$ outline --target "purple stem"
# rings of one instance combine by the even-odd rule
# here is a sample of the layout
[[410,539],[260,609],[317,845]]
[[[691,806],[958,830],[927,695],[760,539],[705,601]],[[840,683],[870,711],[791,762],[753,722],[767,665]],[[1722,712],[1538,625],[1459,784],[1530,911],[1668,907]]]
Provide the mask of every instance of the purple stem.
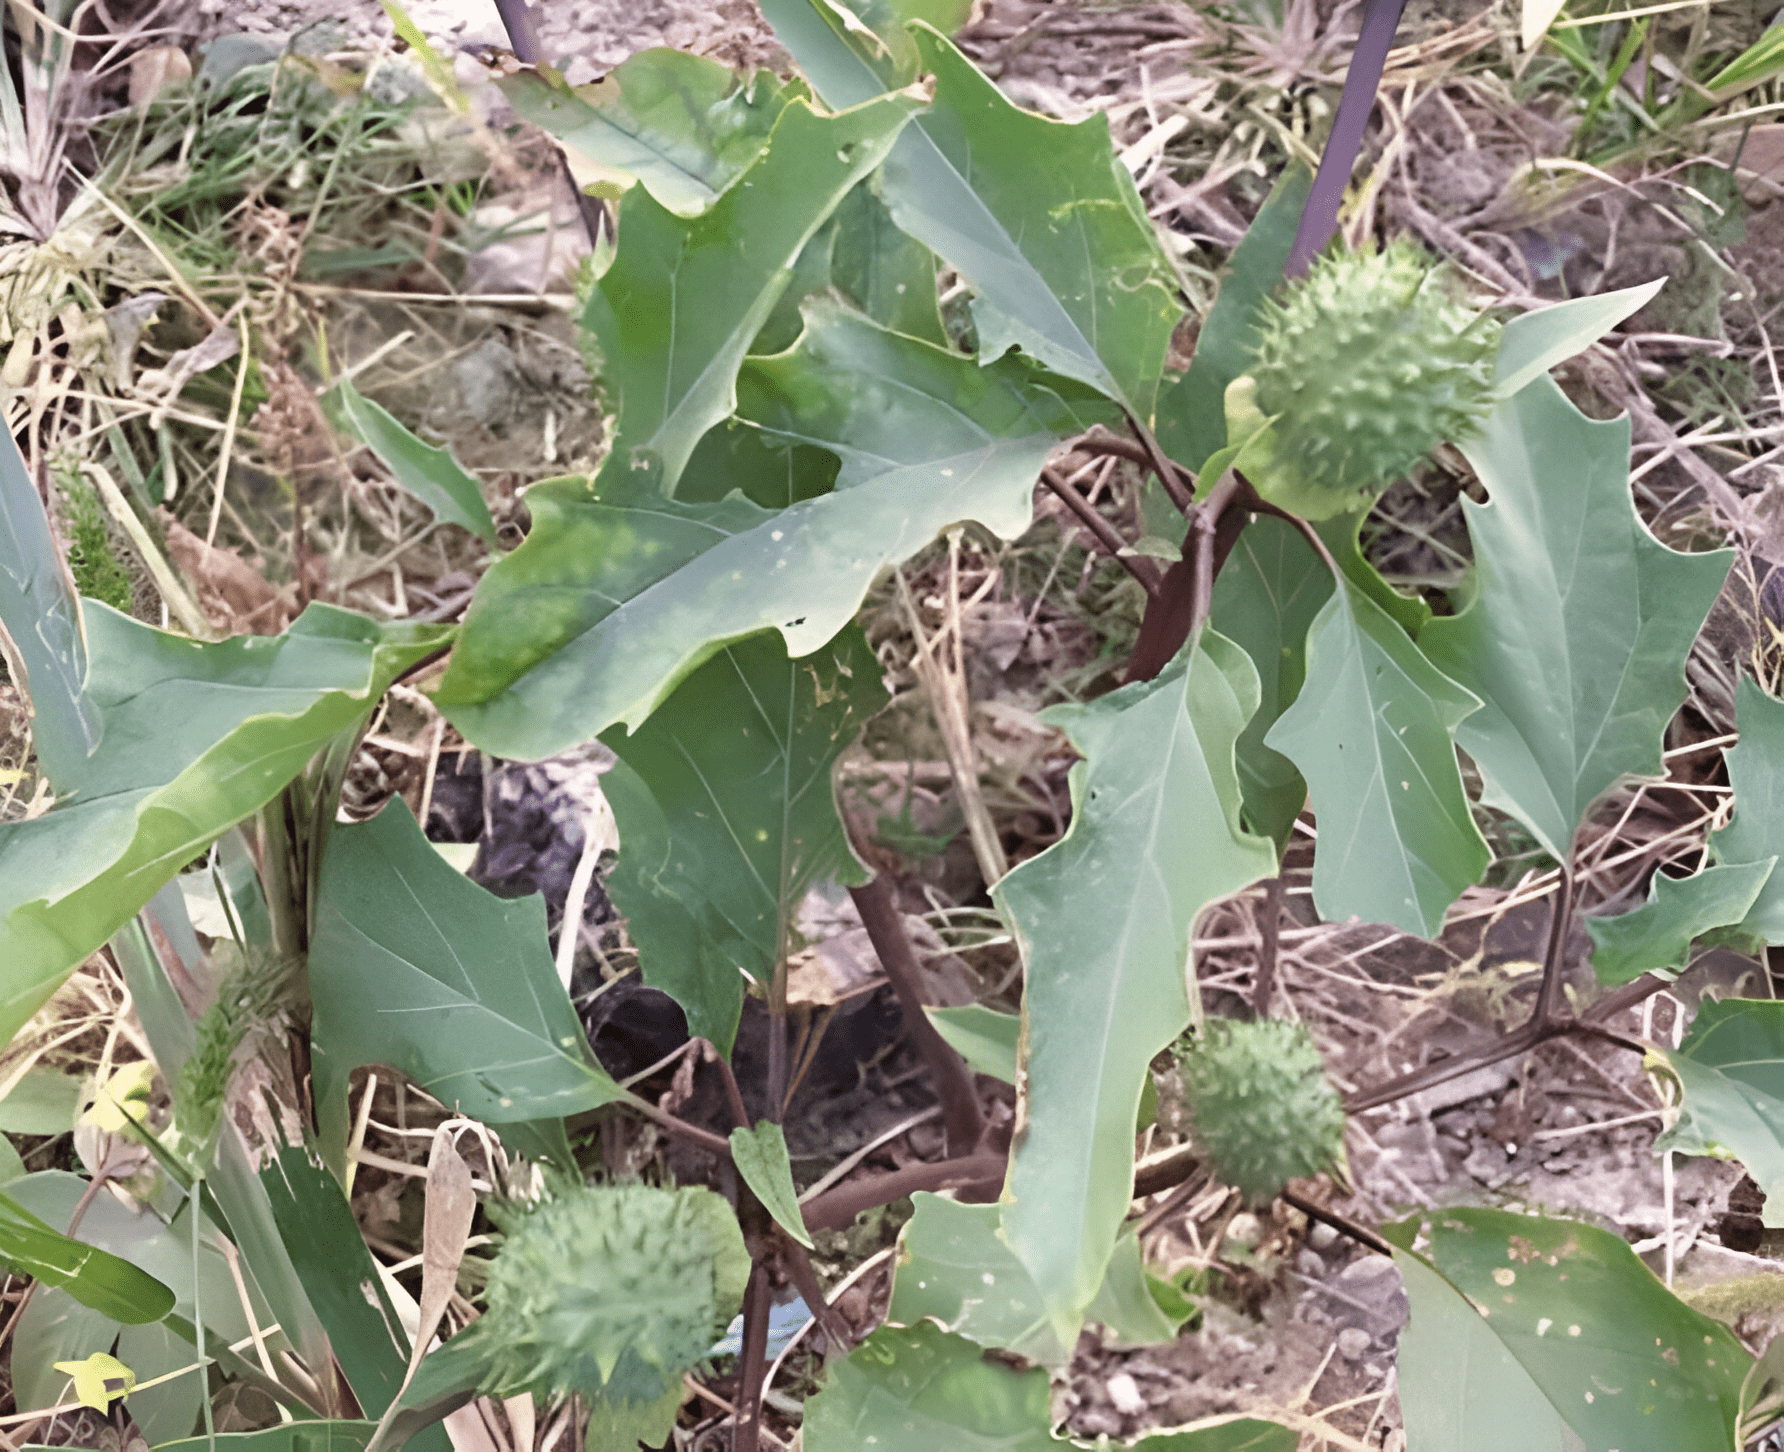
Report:
[[1360,148],[1385,65],[1406,0],[1367,0],[1364,21],[1345,79],[1337,115],[1321,158],[1284,271],[1285,278],[1302,276],[1336,231],[1339,208]]
[[535,23],[525,0],[495,0],[495,6],[509,36],[510,48],[523,65],[538,65],[542,59],[542,52]]

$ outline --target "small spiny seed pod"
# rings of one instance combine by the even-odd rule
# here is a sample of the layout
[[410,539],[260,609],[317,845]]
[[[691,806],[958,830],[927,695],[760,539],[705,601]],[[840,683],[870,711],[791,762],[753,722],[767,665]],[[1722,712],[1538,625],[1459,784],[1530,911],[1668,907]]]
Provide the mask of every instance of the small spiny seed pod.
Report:
[[1363,507],[1439,444],[1466,435],[1492,405],[1492,369],[1499,329],[1491,319],[1473,314],[1418,249],[1397,242],[1379,253],[1348,253],[1319,259],[1307,276],[1264,305],[1250,371],[1228,388],[1228,437],[1236,444],[1273,419],[1270,429],[1238,462],[1264,498],[1307,518],[1319,519]]
[[1281,1020],[1250,1022],[1209,1019],[1200,1037],[1180,1045],[1178,1051],[1192,1134],[1218,1178],[1241,1192],[1252,1207],[1269,1204],[1290,1180],[1325,1171],[1346,1174],[1343,1105],[1325,1076],[1322,1059],[1305,1026]]
[[735,1218],[725,1200],[707,1189],[575,1185],[507,1223],[507,1240],[489,1270],[485,1315],[477,1324],[489,1367],[484,1389],[508,1396],[525,1390],[557,1398],[572,1392],[634,1404],[658,1401],[701,1361],[739,1308],[751,1263]]

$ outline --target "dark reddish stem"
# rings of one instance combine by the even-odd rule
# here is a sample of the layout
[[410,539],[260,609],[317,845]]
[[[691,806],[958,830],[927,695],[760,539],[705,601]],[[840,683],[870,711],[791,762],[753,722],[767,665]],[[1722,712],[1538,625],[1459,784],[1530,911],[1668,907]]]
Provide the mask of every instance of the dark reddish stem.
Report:
[[758,1452],[760,1444],[760,1417],[766,1370],[766,1350],[772,1295],[767,1267],[759,1256],[752,1268],[744,1296],[740,1362],[741,1370],[736,1404],[737,1414],[732,1446],[733,1452]]
[[944,1040],[924,1012],[924,982],[921,968],[896,904],[889,879],[882,874],[863,887],[849,889],[873,947],[901,1004],[906,1036],[928,1066],[941,1100],[948,1151],[953,1157],[968,1154],[977,1146],[984,1130],[983,1115],[971,1073],[959,1054]]
[[1051,467],[1042,470],[1042,480],[1051,491],[1061,499],[1110,556],[1116,559],[1142,586],[1150,597],[1159,590],[1159,570],[1151,560],[1122,551],[1128,547],[1115,529],[1078,490]]
[[1338,111],[1305,206],[1284,272],[1291,279],[1303,275],[1334,235],[1341,203],[1363,141],[1364,133],[1406,0],[1367,0],[1363,25],[1346,76]]
[[849,1181],[824,1193],[803,1208],[802,1217],[809,1230],[848,1228],[860,1213],[919,1191],[959,1190],[994,1194],[1002,1183],[1006,1168],[1006,1157],[1000,1154],[981,1154],[909,1166],[900,1170]]

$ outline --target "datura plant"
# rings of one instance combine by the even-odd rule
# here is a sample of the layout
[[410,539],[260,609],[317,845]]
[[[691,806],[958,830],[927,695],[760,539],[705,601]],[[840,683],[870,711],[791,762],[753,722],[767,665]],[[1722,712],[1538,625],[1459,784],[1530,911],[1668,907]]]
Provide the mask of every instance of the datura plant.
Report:
[[[501,82],[514,111],[558,135],[580,180],[617,202],[578,312],[611,414],[611,451],[595,472],[533,485],[525,542],[488,563],[461,627],[311,605],[279,636],[198,642],[78,595],[19,452],[0,449],[0,604],[12,687],[29,691],[40,811],[0,825],[0,1027],[16,1036],[87,956],[110,946],[190,1156],[137,1125],[166,1179],[125,1229],[75,1176],[28,1173],[0,1192],[0,1258],[40,1283],[10,1340],[13,1386],[50,1406],[79,1356],[102,1350],[141,1375],[129,1407],[155,1446],[192,1433],[206,1385],[252,1385],[339,1446],[447,1450],[442,1419],[480,1393],[582,1398],[593,1452],[669,1436],[688,1376],[718,1357],[735,1452],[759,1449],[767,1394],[770,1311],[798,1294],[811,1312],[804,1450],[1057,1446],[1048,1381],[1093,1321],[1134,1342],[1174,1336],[1183,1298],[1145,1273],[1154,1198],[1206,1174],[1260,1206],[1281,1192],[1397,1259],[1413,1306],[1397,1379],[1410,1447],[1661,1447],[1734,1452],[1784,1394],[1733,1335],[1676,1299],[1614,1235],[1540,1217],[1450,1210],[1402,1227],[1361,1227],[1324,1202],[1344,1173],[1343,1121],[1572,1032],[1663,1056],[1679,1087],[1678,1150],[1734,1155],[1779,1184],[1781,1005],[1707,1001],[1677,1050],[1622,1039],[1600,1022],[1676,978],[1699,942],[1784,946],[1784,703],[1743,681],[1722,826],[1691,876],[1656,878],[1648,903],[1579,923],[1572,852],[1579,824],[1621,783],[1662,778],[1685,667],[1732,557],[1668,549],[1635,510],[1628,421],[1588,419],[1549,373],[1651,300],[1660,283],[1494,320],[1409,245],[1331,255],[1284,283],[1303,218],[1334,217],[1354,156],[1283,174],[1234,254],[1184,373],[1170,372],[1184,238],[1155,231],[1101,113],[1070,125],[1021,110],[949,40],[965,0],[762,0],[798,79],[646,50],[585,88],[524,66]],[[1046,713],[1076,754],[1063,834],[1006,872],[994,822],[974,831],[987,891],[1021,957],[1020,1015],[977,1004],[925,1014],[924,981],[890,882],[858,857],[831,781],[888,697],[860,611],[885,574],[964,529],[1013,541],[1032,528],[1039,484],[1145,604],[1121,682]],[[680,1004],[712,1093],[647,1096],[603,1067],[558,973],[540,900],[499,900],[444,860],[402,799],[361,823],[338,819],[340,787],[387,691],[407,679],[480,751],[531,760],[601,740],[620,852],[605,878],[647,983]],[[1492,864],[1487,807],[1550,858],[1552,932],[1520,1018],[1440,1061],[1335,1096],[1305,1028],[1227,1020],[1241,1005],[1196,982],[1197,920],[1239,893],[1278,911],[1285,849],[1312,854],[1312,911],[1430,939]],[[802,903],[814,887],[850,891],[943,1111],[942,1156],[801,1186],[780,1118],[802,1112],[803,1055],[788,1009]],[[420,1319],[374,1265],[349,1201],[371,1072],[402,1077],[452,1114],[430,1158]],[[1365,506],[1446,443],[1469,465],[1467,581],[1414,598],[1392,587],[1359,544]],[[444,523],[499,547],[479,481],[345,383],[330,412]],[[915,1193],[884,1325],[868,1334],[824,1308],[814,1236]],[[493,1255],[472,1234],[472,1174],[443,1141],[475,1130],[499,1187],[514,1156],[553,1167],[542,1203],[493,1212],[505,1234]],[[248,1146],[230,1076],[248,1052],[285,1062],[287,1144]],[[1154,1064],[1205,1012],[1183,1055],[1189,1142],[1136,1141]],[[646,1119],[678,1149],[623,1184],[587,1148],[625,1115]],[[1289,1427],[1234,1421],[1142,1439],[1157,1452],[1293,1449]],[[1149,499],[1144,543],[1072,481],[1118,476]],[[437,1344],[467,1242],[486,1310]],[[1267,1018],[1285,991],[1263,932],[1252,1007]],[[747,999],[769,1047],[733,1059]],[[985,1111],[986,1075],[1014,1086],[1013,1119]],[[1605,1000],[1581,988],[1585,941]]]

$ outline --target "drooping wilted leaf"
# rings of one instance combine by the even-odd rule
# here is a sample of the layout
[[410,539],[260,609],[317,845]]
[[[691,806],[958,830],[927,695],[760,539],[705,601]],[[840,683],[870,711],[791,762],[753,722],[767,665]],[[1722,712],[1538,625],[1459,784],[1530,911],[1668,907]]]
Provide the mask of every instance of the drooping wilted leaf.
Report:
[[1130,685],[1088,704],[1049,712],[1086,759],[1071,770],[1072,818],[1066,837],[1001,880],[993,896],[1021,946],[1026,971],[1024,1093],[1025,1131],[1016,1144],[1003,1202],[1004,1236],[1034,1280],[1054,1332],[1068,1345],[1099,1287],[1131,1197],[1134,1127],[1150,1060],[1182,1031],[1191,1015],[1184,978],[1190,928],[1203,907],[1276,870],[1273,846],[1241,829],[1234,744],[1258,704],[1257,674],[1239,647],[1207,631],[1193,650],[1154,680]]
[[1481,434],[1461,445],[1489,492],[1488,505],[1464,501],[1476,562],[1478,593],[1461,615],[1433,621],[1420,635],[1420,645],[1435,665],[1485,703],[1458,726],[1455,739],[1482,769],[1486,801],[1521,820],[1551,856],[1565,861],[1577,823],[1598,796],[1625,777],[1660,774],[1664,731],[1685,695],[1684,661],[1728,570],[1730,551],[1683,556],[1658,543],[1635,512],[1628,485],[1629,421],[1590,421],[1545,373],[1496,408]]
[[1474,697],[1431,665],[1395,621],[1349,581],[1327,601],[1308,635],[1306,679],[1296,700],[1265,736],[1265,745],[1291,759],[1308,783],[1319,828],[1314,874],[1314,899],[1326,918],[1387,922],[1420,936],[1434,936],[1450,903],[1484,871],[1491,857],[1469,810],[1450,734],[1478,704]]
[[205,646],[140,624],[97,604],[86,612],[92,655],[88,695],[105,720],[105,735],[93,756],[68,764],[54,809],[36,820],[0,825],[0,1037],[16,1033],[80,960],[104,942],[220,833],[270,800],[327,741],[364,718],[393,677],[452,638],[451,627],[376,623],[349,612],[314,604],[279,637],[245,637]]
[[621,853],[606,887],[630,925],[645,981],[670,993],[687,1013],[690,1031],[729,1051],[741,1011],[745,978],[766,984],[791,946],[792,921],[809,883],[825,875],[864,881],[836,810],[830,776],[835,761],[886,699],[875,655],[858,628],[852,627],[810,656],[789,660],[778,638],[764,634],[728,647],[694,674],[636,732],[605,737],[621,760],[603,781],[620,833]]
[[338,1166],[347,1146],[349,1076],[364,1064],[389,1064],[456,1111],[496,1124],[555,1119],[609,1102],[622,1092],[593,1059],[583,1028],[557,976],[547,939],[543,901],[536,896],[514,901],[499,900],[452,868],[427,841],[400,798],[368,822],[336,828],[323,852],[308,967],[314,1010],[311,1038],[315,1101],[324,1152]]
[[[1724,864],[1755,863],[1784,854],[1784,703],[1768,695],[1751,677],[1742,676],[1736,695],[1737,745],[1723,753],[1730,783],[1736,796],[1733,820],[1710,838],[1711,851]],[[1741,930],[1768,943],[1784,943],[1784,874],[1770,874],[1740,923]]]
[[819,117],[803,102],[790,103],[777,121],[768,147],[707,210],[691,220],[679,217],[638,187],[620,205],[618,253],[590,298],[584,316],[605,358],[605,382],[619,397],[619,429],[605,472],[671,495],[698,438],[732,411],[735,372],[782,291],[798,253],[854,185],[878,166],[916,103],[903,94],[885,97],[834,117]]
[[1585,922],[1593,943],[1592,966],[1600,982],[1609,985],[1626,983],[1646,972],[1673,973],[1684,970],[1692,940],[1708,931],[1743,922],[1772,874],[1775,857],[1755,863],[1709,867],[1685,879],[1655,873],[1645,905],[1621,915],[1588,917]]
[[[1753,1360],[1726,1326],[1685,1306],[1667,1290],[1620,1236],[1594,1226],[1498,1210],[1452,1209],[1382,1228],[1396,1246],[1412,1304],[1412,1323],[1402,1337],[1402,1381],[1409,1445],[1437,1452],[1485,1452],[1489,1448],[1725,1448],[1733,1452],[1742,1381]],[[1422,1230],[1429,1248],[1416,1255],[1410,1248]]]
[[1259,515],[1241,535],[1214,585],[1211,625],[1246,650],[1259,674],[1261,702],[1238,741],[1237,759],[1246,823],[1254,832],[1274,839],[1280,850],[1306,800],[1307,786],[1293,762],[1264,743],[1264,737],[1300,692],[1305,677],[1307,633],[1332,590],[1331,574],[1295,527],[1273,516]]
[[1160,395],[1158,404],[1157,439],[1168,455],[1200,475],[1206,460],[1228,445],[1224,399],[1227,386],[1248,369],[1263,301],[1280,282],[1311,184],[1311,174],[1298,164],[1285,172],[1233,252],[1222,275],[1217,298],[1200,328],[1189,369]]
[[[920,1192],[912,1197],[915,1213],[900,1234],[901,1254],[887,1316],[890,1321],[913,1326],[927,1318],[981,1345],[1002,1348],[1052,1368],[1065,1365],[1075,1347],[1058,1339],[1032,1278],[999,1234],[999,1211],[996,1205],[968,1205]],[[1155,1344],[1172,1340],[1179,1328],[1159,1307],[1148,1288],[1137,1239],[1129,1234],[1117,1241],[1102,1285],[1085,1315],[1126,1345]]]
[[497,534],[478,480],[461,466],[448,448],[427,445],[380,405],[359,393],[350,380],[342,379],[323,398],[344,428],[370,448],[401,486],[427,506],[441,521],[458,525],[494,546]]
[[1705,999],[1679,1048],[1657,1052],[1681,1088],[1680,1110],[1675,1124],[1656,1142],[1655,1149],[1730,1157],[1740,1160],[1766,1197],[1763,1219],[1767,1226],[1784,1227],[1784,1140],[1778,1127],[1784,1124],[1784,1003],[1770,1000]]
[[497,82],[517,116],[558,138],[576,181],[585,188],[612,194],[639,183],[668,211],[691,218],[707,208],[760,154],[784,108],[804,89],[781,81],[765,70],[746,75],[710,58],[668,48],[652,48],[634,53],[592,84],[572,88],[556,74],[527,70]]
[[779,630],[790,653],[803,657],[828,642],[853,617],[877,571],[918,551],[947,526],[972,518],[1008,539],[1028,528],[1037,471],[1056,441],[1095,413],[1017,359],[981,368],[974,361],[889,332],[844,309],[814,308],[808,329],[792,354],[749,362],[739,382],[755,421],[785,444],[820,447],[844,461],[835,490],[776,511],[705,488],[699,504],[661,500],[642,491],[568,479],[534,486],[527,498],[535,520],[527,542],[487,573],[436,700],[466,737],[501,755],[538,757],[575,744],[619,721],[638,727],[685,677],[726,643],[765,630]]

